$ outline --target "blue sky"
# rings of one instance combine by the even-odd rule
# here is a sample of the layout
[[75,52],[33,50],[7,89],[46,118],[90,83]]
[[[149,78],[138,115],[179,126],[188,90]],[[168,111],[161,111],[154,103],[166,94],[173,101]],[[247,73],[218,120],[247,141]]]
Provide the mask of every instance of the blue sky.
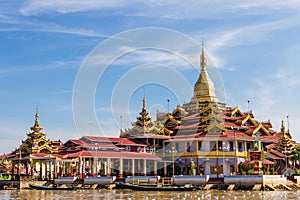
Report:
[[[200,44],[204,34],[206,51],[212,66],[218,69],[223,80],[227,104],[233,106],[238,105],[243,111],[247,111],[247,100],[251,100],[250,106],[257,119],[261,121],[271,120],[275,129],[279,129],[281,120],[289,116],[291,133],[296,140],[300,141],[300,127],[296,124],[300,121],[299,104],[300,69],[298,65],[300,46],[300,3],[296,1],[275,2],[270,0],[249,2],[238,0],[228,2],[219,0],[196,1],[121,1],[117,0],[107,1],[90,0],[84,1],[54,0],[50,1],[38,0],[27,0],[21,1],[1,0],[0,12],[0,92],[1,96],[0,113],[0,152],[8,152],[16,148],[25,137],[33,123],[36,106],[38,101],[41,125],[49,138],[65,141],[70,138],[77,138],[83,135],[101,135],[95,127],[98,121],[106,136],[118,136],[120,127],[129,128],[140,110],[143,96],[147,97],[147,104],[153,116],[157,110],[167,111],[167,99],[170,99],[170,110],[183,101],[189,101],[192,94],[192,90],[185,90],[176,94],[167,86],[149,82],[137,87],[124,102],[112,100],[113,91],[125,82],[129,88],[131,84],[123,78],[131,72],[139,79],[147,79],[151,73],[170,74],[175,70],[191,87],[197,79],[198,71],[188,63],[172,53],[155,49],[146,49],[129,53],[114,61],[101,78],[95,92],[95,111],[98,119],[82,119],[82,123],[86,125],[85,129],[78,133],[74,122],[72,105],[73,89],[80,67],[97,46],[114,35],[124,31],[146,27],[160,27],[177,31],[190,37]],[[186,56],[197,63],[199,49]],[[181,87],[181,79],[169,78],[173,86]],[[183,43],[178,42],[178,48],[185,48]],[[117,100],[123,100],[116,95]],[[113,104],[113,115],[111,108]]]

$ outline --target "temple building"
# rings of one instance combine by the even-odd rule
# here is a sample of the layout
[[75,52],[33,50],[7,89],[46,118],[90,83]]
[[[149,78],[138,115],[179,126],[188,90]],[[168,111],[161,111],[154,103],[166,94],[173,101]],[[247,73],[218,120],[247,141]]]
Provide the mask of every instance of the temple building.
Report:
[[[274,171],[281,174],[288,162],[285,158],[292,155],[295,143],[291,138],[291,134],[285,132],[284,125],[279,133],[272,129],[272,125],[270,121],[262,122],[256,120],[252,111],[248,112],[242,112],[238,107],[232,108],[225,103],[219,101],[216,95],[214,84],[207,71],[206,56],[203,47],[200,59],[201,72],[194,86],[194,93],[190,102],[177,107],[172,113],[157,113],[157,122],[152,122],[146,111],[145,98],[143,101],[143,109],[137,122],[133,123],[133,127],[120,135],[129,139],[142,141],[147,145],[147,149],[163,159],[158,164],[159,174],[163,176],[185,174],[189,174],[192,163],[195,166],[197,175],[204,174],[226,175],[241,173],[238,166],[249,158],[249,151],[253,150],[255,138],[258,138],[262,143],[262,149],[264,157],[262,163],[265,169]],[[146,119],[147,123],[142,125],[142,118]],[[169,163],[175,163],[173,166]]]
[[255,158],[260,164],[259,168],[265,173],[274,173],[282,174],[287,168],[296,169],[290,162],[297,144],[292,139],[290,132],[285,130],[284,122],[279,132],[274,130],[270,121],[263,122],[256,119],[252,111],[244,112],[237,106],[233,108],[220,101],[216,95],[214,84],[208,73],[205,52],[203,46],[200,58],[200,74],[194,86],[193,96],[189,102],[179,106],[170,113],[158,113],[155,121],[150,117],[147,108],[145,96],[142,102],[142,109],[132,127],[121,131],[119,138],[90,136],[84,136],[78,139],[70,139],[64,143],[59,140],[48,140],[40,125],[38,112],[36,112],[34,124],[25,141],[16,149],[10,153],[0,156],[2,171],[9,171],[14,175],[42,179],[51,179],[63,176],[77,176],[81,178],[88,176],[109,176],[114,175],[121,177],[139,175],[158,175],[162,176],[183,175],[198,175],[225,176],[233,174],[251,174],[258,165],[253,165],[250,157],[256,154],[261,156]]
[[16,179],[28,179],[49,180],[64,176],[75,176],[81,178],[89,176],[109,176],[114,175],[122,178],[123,176],[146,175],[157,174],[156,170],[157,163],[162,158],[146,152],[146,145],[142,142],[130,140],[126,138],[115,138],[91,136],[84,136],[78,139],[71,139],[64,143],[54,140],[50,140],[46,138],[46,133],[42,132],[43,128],[39,125],[39,117],[38,112],[36,112],[34,125],[31,128],[32,132],[28,133],[25,141],[23,141],[19,147],[10,153],[0,156],[0,170],[5,173],[10,173]]

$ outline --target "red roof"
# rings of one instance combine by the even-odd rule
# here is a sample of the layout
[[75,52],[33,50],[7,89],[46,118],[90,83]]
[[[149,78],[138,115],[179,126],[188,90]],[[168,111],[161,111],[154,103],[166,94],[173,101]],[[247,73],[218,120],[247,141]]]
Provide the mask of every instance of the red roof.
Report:
[[261,162],[265,165],[274,165],[274,162],[271,161],[267,159],[265,159]]
[[253,141],[254,139],[254,137],[248,135],[242,132],[236,131],[234,134],[234,131],[227,131],[226,133],[225,131],[225,135],[229,138],[233,138],[234,140],[234,138],[242,140],[244,139],[245,140],[249,140]]
[[153,154],[141,152],[137,152],[119,151],[84,151],[86,150],[78,152],[67,154],[68,159],[69,158],[86,157],[92,157],[111,158],[116,158],[135,159],[144,159],[157,160],[161,160],[161,158],[157,156],[154,156]]
[[266,154],[264,155],[270,158],[276,160],[281,159],[283,159],[275,155],[268,152],[263,153]]
[[229,122],[225,122],[223,123],[225,127],[230,127],[239,128],[241,127],[235,124],[236,123]]
[[286,155],[276,150],[271,150],[270,153],[275,154],[277,156],[282,157],[280,158],[285,158],[286,156]]
[[191,128],[195,127],[195,128],[199,126],[200,124],[200,122],[198,122],[193,124],[187,125],[176,126],[175,129],[189,128]]
[[157,113],[157,116],[167,116],[167,113]]
[[115,143],[115,145],[120,145],[137,146],[147,146],[144,144],[138,143],[131,140],[127,138],[123,138],[107,137],[90,136],[84,136],[80,139],[86,139],[91,141],[92,142],[99,143],[108,142]]
[[270,150],[268,149],[272,149],[276,147],[276,144],[273,143],[264,147],[266,147],[266,149]]
[[197,113],[195,114],[193,114],[185,117],[181,120],[196,118],[195,117],[201,116],[199,115],[201,114]]
[[70,140],[67,142],[71,142],[76,144],[81,147],[89,147],[94,148],[92,147],[102,148],[107,148],[116,149],[120,148],[118,147],[112,143],[87,143],[81,140]]
[[262,142],[272,142],[273,144],[273,142],[277,143],[279,141],[280,137],[280,135],[279,137],[276,133],[276,135],[270,136],[261,136],[260,139]]

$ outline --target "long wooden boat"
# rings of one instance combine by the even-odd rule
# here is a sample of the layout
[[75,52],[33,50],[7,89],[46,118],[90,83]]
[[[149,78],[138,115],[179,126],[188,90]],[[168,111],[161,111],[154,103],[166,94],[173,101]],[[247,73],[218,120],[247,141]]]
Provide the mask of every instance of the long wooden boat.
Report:
[[60,187],[46,186],[42,186],[33,184],[29,184],[29,187],[33,189],[42,190],[75,190],[78,188],[74,187]]
[[123,188],[135,190],[144,191],[194,191],[196,188],[193,186],[187,186],[189,187],[181,186],[169,186],[149,185],[137,185],[127,184],[123,184]]

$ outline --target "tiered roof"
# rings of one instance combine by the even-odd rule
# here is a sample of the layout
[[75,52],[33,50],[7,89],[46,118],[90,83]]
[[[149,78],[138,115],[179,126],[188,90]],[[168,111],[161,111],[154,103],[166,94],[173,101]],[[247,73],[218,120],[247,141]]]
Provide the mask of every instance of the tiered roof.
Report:
[[153,122],[147,111],[146,104],[146,98],[144,97],[142,110],[139,114],[141,115],[138,117],[137,116],[137,121],[132,124],[134,126],[126,132],[126,136],[129,137],[146,136],[151,136],[159,134],[163,135],[168,134],[170,134],[166,128],[165,130],[163,126],[159,121]]
[[35,115],[35,122],[33,126],[34,127],[31,127],[32,132],[27,134],[27,137],[25,141],[22,141],[22,144],[13,153],[17,154],[21,153],[23,155],[38,153],[58,153],[58,150],[61,145],[61,141],[52,141],[46,138],[46,133],[42,133],[43,127],[41,127],[39,123],[39,119],[38,110]]
[[284,123],[282,120],[281,132],[281,136],[278,143],[276,147],[277,150],[284,154],[293,154],[291,153],[295,150],[295,146],[293,142],[290,137],[286,134]]

